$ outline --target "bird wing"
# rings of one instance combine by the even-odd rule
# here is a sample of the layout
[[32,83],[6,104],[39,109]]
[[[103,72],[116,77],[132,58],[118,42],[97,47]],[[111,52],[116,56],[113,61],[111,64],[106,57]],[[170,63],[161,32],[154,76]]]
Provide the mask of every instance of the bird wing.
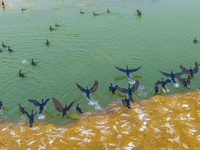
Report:
[[186,82],[189,87],[190,83],[190,75],[188,75],[187,80],[187,82]]
[[32,116],[34,117],[37,113],[37,112]]
[[97,90],[98,86],[98,82],[96,80],[93,86],[90,90],[90,93],[93,93]]
[[36,106],[40,106],[40,104],[37,100],[33,100],[29,99],[28,101],[32,103]]
[[195,67],[193,71],[194,74],[198,72],[198,68],[199,66],[197,62],[195,62]]
[[24,110],[24,112],[27,116],[30,120],[30,115]]
[[181,77],[176,75],[175,76],[179,81],[182,85],[183,83],[183,81]]
[[121,88],[117,86],[116,85],[116,89],[121,92],[124,93],[128,93],[129,92],[128,89]]
[[137,79],[134,85],[131,90],[133,92],[134,92],[138,89],[139,85],[139,81]]
[[50,98],[46,99],[44,103],[43,102],[44,106],[45,106],[49,100],[49,99]]
[[171,74],[164,72],[160,71],[164,76],[171,77]]
[[164,82],[164,86],[165,85],[170,82],[172,81],[169,79],[168,79]]
[[125,107],[127,107],[127,105],[126,101],[122,99],[122,102]]
[[115,66],[118,70],[126,73],[128,71],[125,69],[119,68]]
[[181,65],[180,64],[180,69],[181,69],[183,73],[188,74],[190,74],[190,70],[188,70],[184,67]]
[[161,80],[160,82],[159,80],[154,84],[157,85],[161,84]]
[[[69,111],[73,104],[74,104],[75,100],[74,101],[70,103],[67,107],[67,111]],[[65,105],[65,107],[66,107],[66,106]]]
[[62,112],[63,108],[64,109],[59,101],[54,98],[56,97],[52,98],[53,101],[56,109],[57,111]]
[[139,67],[135,69],[130,69],[129,71],[130,73],[138,71],[141,67]]
[[182,72],[180,72],[173,75],[181,76],[181,75],[185,73]]
[[76,82],[77,87],[83,92],[86,92],[86,90],[78,84]]

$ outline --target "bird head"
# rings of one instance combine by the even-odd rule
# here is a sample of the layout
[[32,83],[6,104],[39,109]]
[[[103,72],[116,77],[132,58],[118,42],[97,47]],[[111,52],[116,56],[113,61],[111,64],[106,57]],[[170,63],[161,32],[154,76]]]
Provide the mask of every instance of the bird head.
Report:
[[79,103],[77,103],[77,106],[79,106]]
[[49,40],[48,38],[47,41]]
[[173,73],[172,69],[171,68],[171,73]]
[[88,89],[88,87],[86,85],[86,89]]
[[55,24],[57,24],[56,21]]
[[128,68],[128,66],[126,65],[127,70]]
[[112,83],[109,84],[112,86]]
[[163,78],[161,78],[162,80],[163,82]]
[[21,70],[17,70],[20,72],[21,72]]
[[191,70],[191,66],[189,66],[190,68]]

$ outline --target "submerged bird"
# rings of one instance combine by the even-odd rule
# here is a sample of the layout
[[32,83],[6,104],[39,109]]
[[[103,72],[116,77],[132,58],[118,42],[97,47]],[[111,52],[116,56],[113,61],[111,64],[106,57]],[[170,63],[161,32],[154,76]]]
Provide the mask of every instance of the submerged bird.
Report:
[[127,77],[129,78],[130,77],[130,73],[138,71],[141,67],[139,67],[135,69],[130,69],[129,71],[127,64],[126,67],[128,69],[125,69],[119,68],[115,66],[119,71],[124,72],[125,72]]
[[122,98],[122,102],[124,106],[129,108],[130,110],[131,106],[130,108],[130,103],[129,99],[126,98],[126,96],[125,94],[125,99],[123,100]]
[[196,37],[195,36],[194,43],[197,43]]
[[21,106],[19,102],[19,108],[23,115],[24,113],[25,115],[25,109],[22,107]]
[[80,14],[84,14],[86,13],[82,12],[82,10],[80,10]]
[[182,80],[182,78],[178,76],[176,77],[182,85],[188,89],[190,89],[188,87],[190,84],[190,75],[188,75],[187,80],[187,82],[184,77]]
[[3,106],[2,101],[0,101],[0,111],[2,106]]
[[49,39],[47,39],[46,45],[49,45]]
[[19,77],[25,77],[23,73],[21,73],[21,70],[17,70],[19,71]]
[[117,86],[116,87],[117,90],[123,93],[128,93],[129,97],[129,100],[133,102],[134,103],[132,96],[132,92],[134,92],[138,89],[139,85],[139,81],[137,79],[133,87],[131,89],[130,86],[130,82],[129,85],[128,89],[121,88]]
[[41,107],[39,109],[39,114],[42,114],[43,109],[44,111],[44,106],[46,105],[49,100],[49,98],[47,99],[43,102],[43,98],[42,101],[41,105],[37,100],[33,100],[29,99],[28,101],[32,103],[36,106],[37,106]]
[[110,91],[115,95],[116,87],[116,86],[113,87],[112,83],[110,83],[109,90]]
[[109,9],[107,9],[107,13],[110,13]]
[[173,71],[171,69],[171,74],[169,73],[167,73],[160,71],[163,75],[171,78],[172,83],[176,83],[175,78],[175,74],[176,76],[180,76],[184,73],[182,72],[181,72],[173,74]]
[[80,107],[79,108],[79,103],[77,103],[76,109],[79,113],[83,113]]
[[141,15],[141,11],[139,10],[137,10],[137,14],[140,15]]
[[68,105],[67,103],[65,106],[65,108],[63,108],[60,102],[54,98],[52,98],[53,101],[56,109],[57,111],[62,112],[62,116],[61,119],[65,118],[64,117],[70,109],[74,103],[75,101],[75,100]]
[[35,62],[33,62],[33,58],[31,64],[31,65],[36,66]]
[[51,24],[49,29],[51,30],[55,30],[56,29],[52,28]]
[[160,81],[158,80],[155,84],[155,86],[159,85],[160,83],[162,87],[164,93],[166,93],[166,91],[169,92],[169,90],[165,85],[170,82],[172,81],[168,79],[165,81],[164,82],[162,77],[162,81]]
[[155,94],[157,94],[159,92],[159,88],[155,83],[154,86],[155,84],[154,90],[155,88]]
[[93,11],[93,15],[96,16],[99,14],[95,14]]
[[60,27],[60,25],[58,25],[55,21],[55,26],[58,27]]
[[180,66],[181,69],[183,73],[188,74],[190,74],[192,78],[194,78],[193,74],[196,74],[198,72],[198,68],[199,66],[197,62],[195,62],[195,68],[192,70],[190,65],[190,70],[188,70],[184,67],[181,65]]
[[24,109],[24,111],[25,113],[29,119],[30,127],[32,127],[32,125],[34,122],[34,118],[37,113],[37,111],[34,115],[33,113],[33,109],[30,116]]
[[92,88],[91,87],[90,91],[86,85],[86,89],[85,89],[78,84],[76,82],[77,87],[83,92],[86,94],[86,98],[89,99],[90,99],[90,93],[94,93],[97,89],[98,87],[98,83],[96,80]]
[[10,49],[10,46],[9,45],[8,48],[9,53],[10,52],[15,52],[11,50],[13,49]]
[[4,43],[3,41],[2,43],[2,47],[7,48],[7,47]]

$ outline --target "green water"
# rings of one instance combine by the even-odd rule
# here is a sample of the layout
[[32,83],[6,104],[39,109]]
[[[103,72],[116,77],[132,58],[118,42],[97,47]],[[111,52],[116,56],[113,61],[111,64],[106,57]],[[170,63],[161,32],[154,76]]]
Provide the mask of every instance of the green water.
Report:
[[[154,83],[161,79],[162,75],[159,70],[170,72],[171,68],[175,73],[181,71],[179,65],[181,64],[187,68],[190,66],[194,67],[195,60],[199,63],[200,37],[199,21],[200,13],[200,0],[195,0],[191,1],[187,0],[160,0],[156,1],[144,0],[127,0],[121,1],[117,0],[107,1],[105,0],[101,1],[97,0],[93,1],[73,0],[68,1],[64,0],[47,0],[39,1],[35,0],[31,1],[27,0],[22,1],[12,0],[8,2],[10,6],[0,10],[0,43],[2,41],[13,49],[14,53],[9,53],[7,49],[1,48],[4,52],[0,53],[1,70],[0,79],[0,99],[3,103],[5,107],[1,118],[8,116],[10,120],[20,120],[21,116],[18,107],[19,102],[29,113],[33,108],[36,112],[36,107],[27,100],[34,99],[41,101],[42,98],[50,98],[44,113],[46,117],[45,121],[59,125],[68,123],[72,123],[74,119],[80,116],[74,109],[69,112],[71,118],[58,121],[61,115],[55,109],[52,101],[52,97],[56,97],[63,105],[70,102],[75,98],[85,112],[95,110],[95,105],[90,105],[80,90],[76,87],[76,82],[83,86],[92,87],[96,79],[99,83],[98,89],[92,96],[93,100],[98,102],[101,108],[105,108],[111,101],[121,101],[121,97],[117,96],[113,97],[108,91],[109,82],[127,89],[129,80],[126,78],[124,73],[118,71],[114,66],[124,68],[127,64],[130,69],[142,66],[138,72],[132,74],[132,80],[140,80],[140,88],[133,94],[139,99],[135,102],[152,97],[154,93]],[[175,89],[171,83],[166,86],[170,89],[170,93],[162,94],[164,96],[175,93],[185,92],[190,91],[182,87]],[[196,74],[196,80],[191,81],[191,90],[199,88],[199,74]],[[54,31],[49,30],[50,25],[54,26],[55,21],[61,26]],[[18,71],[20,68],[27,78],[22,79],[18,77]],[[33,68],[30,64],[32,58],[37,62],[37,66]],[[138,9],[142,11],[142,16],[138,17],[136,11]],[[193,42],[194,37],[198,37],[199,43],[195,44]],[[45,45],[46,39],[49,39],[50,45]],[[92,11],[100,15],[93,17]],[[85,11],[84,15],[79,14],[80,10]],[[23,12],[21,11],[21,7],[28,9]],[[112,13],[105,12],[109,8]]]

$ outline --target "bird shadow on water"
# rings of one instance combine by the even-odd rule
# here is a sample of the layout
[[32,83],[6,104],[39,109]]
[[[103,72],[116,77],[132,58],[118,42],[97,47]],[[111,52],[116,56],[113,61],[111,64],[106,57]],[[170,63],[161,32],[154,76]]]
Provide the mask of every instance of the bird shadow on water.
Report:
[[55,115],[59,118],[59,121],[62,121],[64,118],[69,119],[75,122],[76,122],[80,119],[74,117],[70,117],[68,114],[66,115],[65,116],[62,120],[61,118],[61,114],[60,113]]

